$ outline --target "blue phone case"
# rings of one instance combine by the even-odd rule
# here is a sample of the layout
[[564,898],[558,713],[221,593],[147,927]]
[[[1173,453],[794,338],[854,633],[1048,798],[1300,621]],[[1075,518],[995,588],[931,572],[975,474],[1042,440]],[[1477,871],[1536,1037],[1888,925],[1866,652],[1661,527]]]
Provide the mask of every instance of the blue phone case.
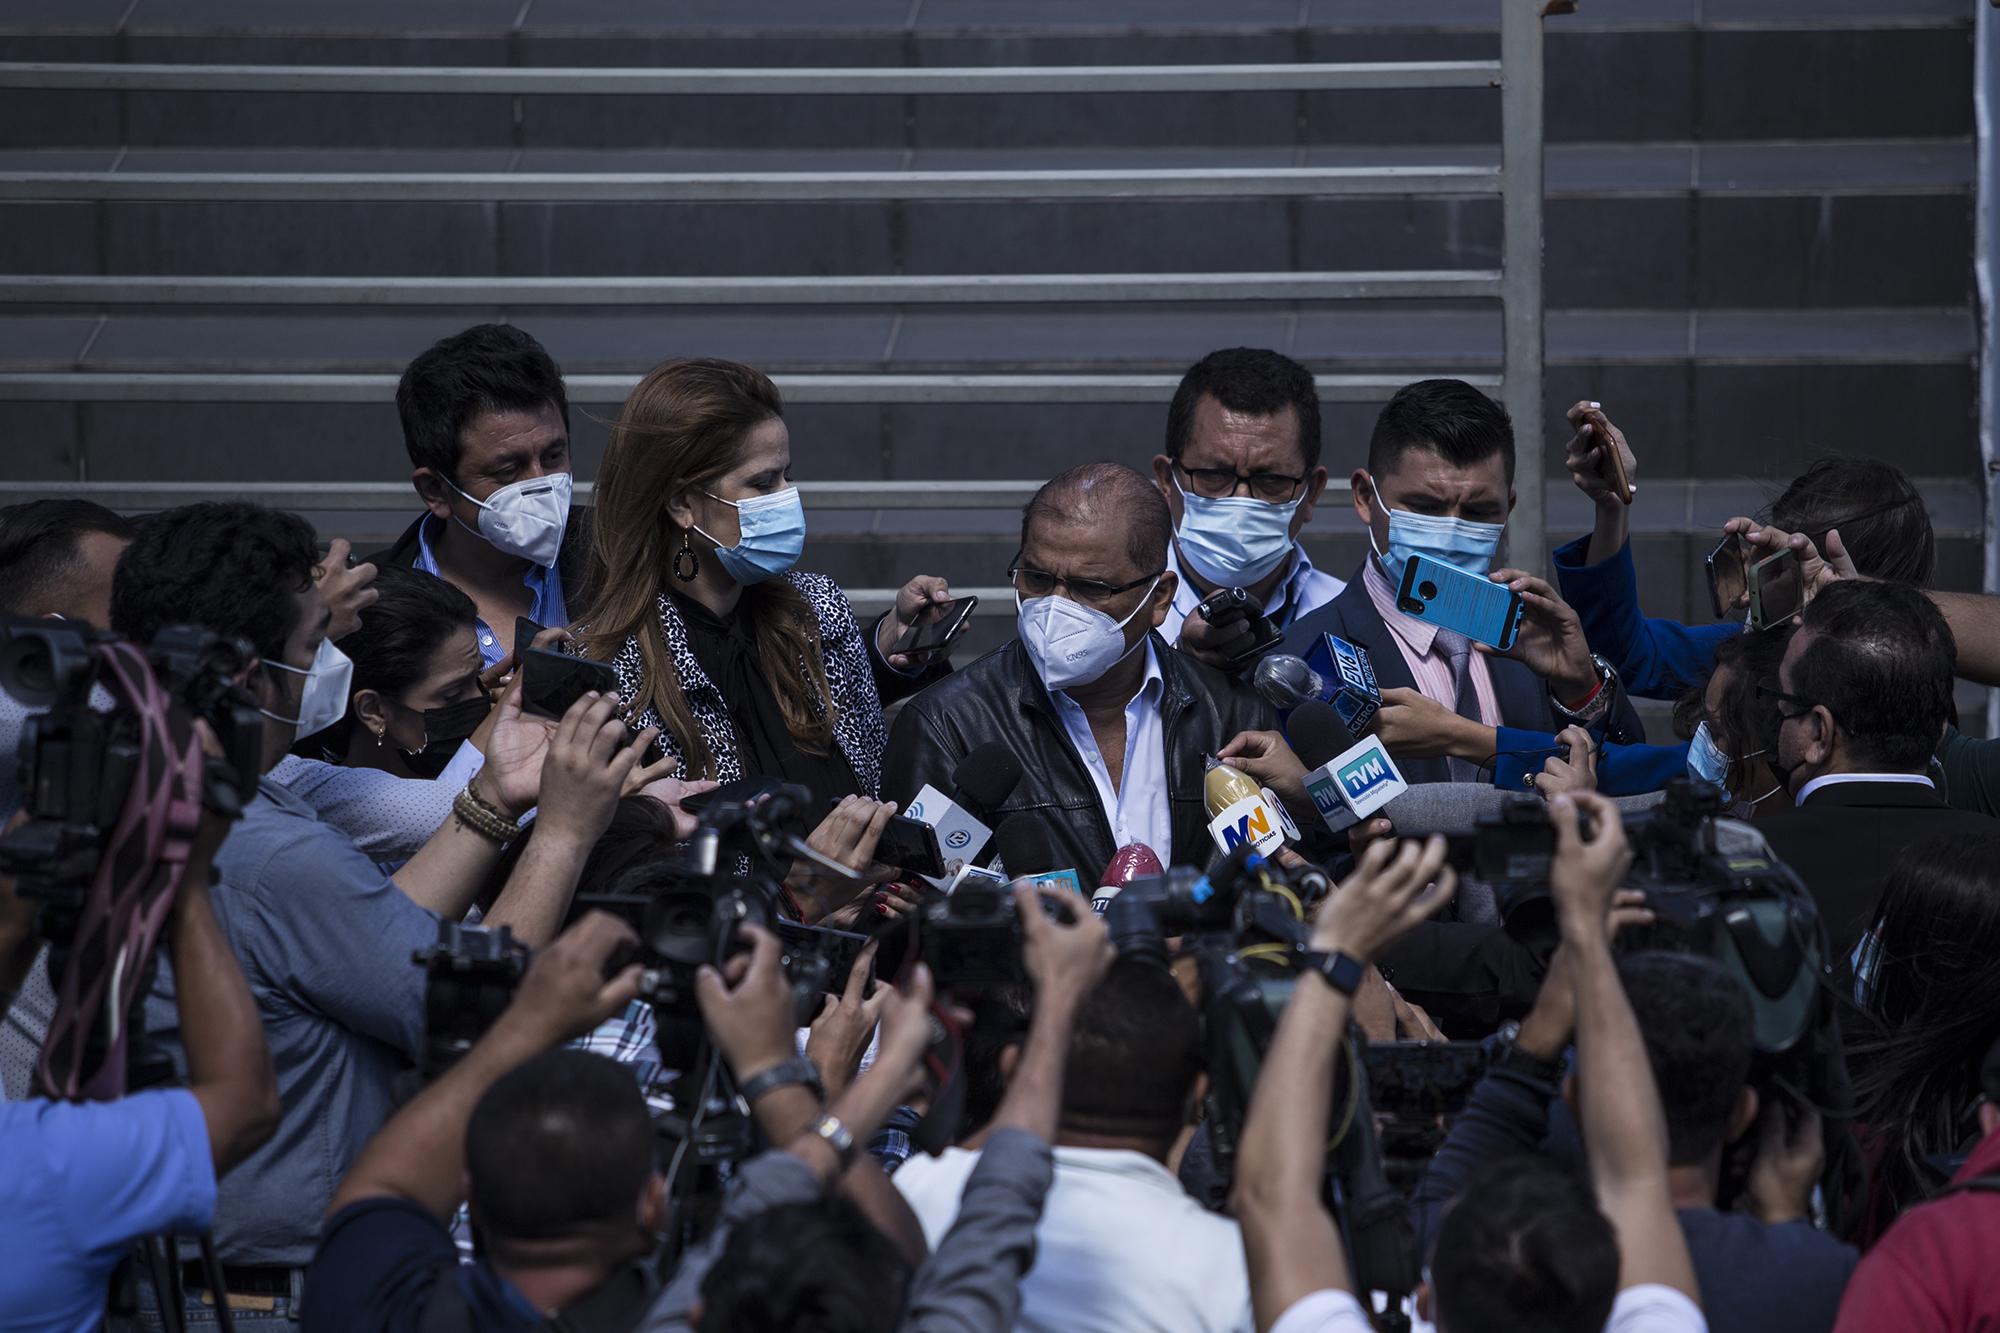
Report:
[[1513,645],[1522,609],[1521,597],[1502,584],[1471,575],[1431,557],[1419,555],[1408,560],[1397,596],[1398,608],[1417,618],[1464,634],[1467,638],[1504,650]]

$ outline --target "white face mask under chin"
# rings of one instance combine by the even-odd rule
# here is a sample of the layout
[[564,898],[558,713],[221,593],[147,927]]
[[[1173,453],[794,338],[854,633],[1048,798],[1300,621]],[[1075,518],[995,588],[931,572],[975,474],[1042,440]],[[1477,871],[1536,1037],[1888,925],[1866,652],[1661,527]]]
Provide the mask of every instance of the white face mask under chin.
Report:
[[1052,594],[1023,601],[1016,591],[1017,627],[1023,646],[1046,688],[1056,691],[1096,682],[1144,642],[1144,638],[1129,646],[1124,641],[1124,628],[1149,606],[1158,583],[1157,575],[1135,609],[1122,620],[1115,621],[1107,614]]

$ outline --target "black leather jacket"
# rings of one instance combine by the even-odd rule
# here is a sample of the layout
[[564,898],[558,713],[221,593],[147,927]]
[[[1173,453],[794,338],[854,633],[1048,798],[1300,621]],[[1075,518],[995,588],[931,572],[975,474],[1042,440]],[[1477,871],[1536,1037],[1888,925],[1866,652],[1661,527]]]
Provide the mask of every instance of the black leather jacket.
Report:
[[[882,779],[882,797],[907,804],[925,783],[949,794],[953,769],[964,755],[981,744],[1000,741],[1018,758],[1025,776],[989,824],[1016,812],[1029,812],[1043,821],[1060,867],[1074,867],[1089,887],[1117,850],[1095,786],[1042,683],[1016,639],[907,701],[891,726]],[[1161,705],[1172,832],[1172,864],[1206,866],[1215,852],[1203,801],[1204,758],[1245,730],[1276,728],[1275,710],[1252,691],[1171,648],[1156,634],[1152,636],[1164,683]]]

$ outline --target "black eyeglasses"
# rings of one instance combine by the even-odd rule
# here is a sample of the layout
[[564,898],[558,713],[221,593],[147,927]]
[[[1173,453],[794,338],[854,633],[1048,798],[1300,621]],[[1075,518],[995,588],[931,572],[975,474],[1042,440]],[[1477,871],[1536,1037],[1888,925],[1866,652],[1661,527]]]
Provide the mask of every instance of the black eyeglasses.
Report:
[[1266,472],[1240,474],[1231,469],[1191,468],[1177,462],[1173,465],[1186,477],[1195,493],[1205,498],[1224,498],[1233,496],[1239,487],[1246,487],[1254,498],[1271,503],[1282,503],[1290,500],[1305,481],[1305,477]]
[[1757,697],[1792,705],[1801,711],[1794,713],[1785,713],[1780,709],[1780,716],[1787,720],[1792,720],[1809,712],[1814,708],[1824,706],[1806,697],[1786,692],[1777,686],[1766,682],[1760,682],[1756,688]]
[[1008,576],[1015,589],[1025,597],[1040,597],[1052,594],[1058,586],[1066,587],[1076,601],[1089,605],[1100,606],[1108,603],[1123,593],[1156,581],[1164,571],[1141,577],[1123,584],[1114,585],[1101,580],[1061,576],[1016,563],[1008,568]]

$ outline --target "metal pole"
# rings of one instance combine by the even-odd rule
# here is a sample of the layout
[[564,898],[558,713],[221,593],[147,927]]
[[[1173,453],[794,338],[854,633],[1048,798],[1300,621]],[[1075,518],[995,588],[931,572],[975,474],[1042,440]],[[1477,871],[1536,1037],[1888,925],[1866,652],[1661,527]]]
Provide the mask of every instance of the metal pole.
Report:
[[[2000,314],[1995,307],[1996,211],[1995,191],[2000,185],[2000,145],[1994,141],[1994,98],[2000,91],[2000,62],[1996,62],[1995,42],[2000,39],[2000,22],[1990,4],[1976,4],[1974,101],[1977,145],[1974,268],[1980,312],[1980,354],[1978,422],[1985,502],[1983,520],[1983,590],[1990,594],[2000,590],[2000,527],[1996,527],[1996,506],[2000,506],[2000,443],[1996,442],[1996,413],[2000,413],[1995,391],[2000,389],[2000,365],[1996,365],[1996,352],[2000,350]],[[1986,691],[1986,735],[2000,737],[2000,689]]]
[[1547,574],[1548,548],[1544,501],[1543,373],[1544,344],[1542,286],[1543,238],[1543,37],[1539,0],[1501,0],[1502,76],[1502,198],[1504,230],[1502,296],[1504,334],[1503,401],[1513,421],[1517,450],[1516,485],[1518,500],[1510,522],[1509,554],[1514,565],[1538,574]]

